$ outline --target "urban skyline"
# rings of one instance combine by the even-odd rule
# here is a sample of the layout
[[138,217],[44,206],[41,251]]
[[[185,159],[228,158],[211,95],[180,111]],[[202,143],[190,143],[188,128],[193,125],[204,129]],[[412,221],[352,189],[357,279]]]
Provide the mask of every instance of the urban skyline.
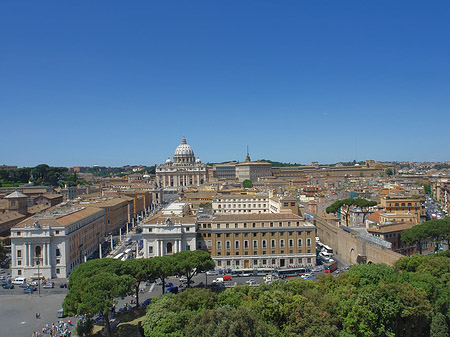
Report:
[[52,166],[118,166],[139,164],[148,165],[163,163],[184,136],[203,162],[220,162],[230,160],[244,160],[248,144],[252,158],[303,164],[372,160],[383,161],[448,161],[450,136],[446,128],[450,120],[449,80],[450,24],[446,17],[449,4],[442,1],[427,3],[409,2],[407,6],[386,1],[370,4],[353,1],[343,3],[324,2],[317,4],[288,1],[281,5],[270,2],[246,3],[175,2],[159,4],[138,2],[133,5],[101,2],[94,4],[29,3],[25,6],[11,1],[0,4],[3,52],[0,56],[3,71],[0,83],[2,134],[9,144],[3,147],[0,159],[1,164],[32,167],[44,162]]

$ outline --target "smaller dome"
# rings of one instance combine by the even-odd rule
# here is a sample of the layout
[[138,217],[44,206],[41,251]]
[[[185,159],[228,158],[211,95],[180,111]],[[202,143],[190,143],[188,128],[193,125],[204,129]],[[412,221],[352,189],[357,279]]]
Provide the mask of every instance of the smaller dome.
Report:
[[166,164],[169,164],[173,162],[171,160],[169,156],[167,160],[166,159]]
[[197,163],[201,163],[201,161],[199,157],[197,157],[196,162]]

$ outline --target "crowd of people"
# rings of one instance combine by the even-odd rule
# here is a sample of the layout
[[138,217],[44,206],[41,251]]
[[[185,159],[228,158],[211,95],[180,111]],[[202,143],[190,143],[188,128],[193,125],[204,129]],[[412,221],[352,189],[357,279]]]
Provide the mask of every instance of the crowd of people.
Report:
[[[70,329],[72,326],[72,322],[70,319],[67,323],[61,320],[56,323],[50,323],[52,324],[47,323],[42,329],[41,331],[37,331],[33,332],[32,337],[38,337],[47,335],[51,337],[70,337],[71,333]],[[36,313],[36,317],[38,318],[41,316],[37,314]]]

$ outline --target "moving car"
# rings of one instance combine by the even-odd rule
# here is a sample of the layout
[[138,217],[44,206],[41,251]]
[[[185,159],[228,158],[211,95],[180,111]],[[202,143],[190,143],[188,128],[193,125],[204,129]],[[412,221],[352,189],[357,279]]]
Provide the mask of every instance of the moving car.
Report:
[[218,274],[216,270],[210,270],[206,272],[206,275],[211,276],[216,275]]
[[29,287],[24,289],[23,289],[22,293],[25,294],[32,294],[34,290],[33,288]]

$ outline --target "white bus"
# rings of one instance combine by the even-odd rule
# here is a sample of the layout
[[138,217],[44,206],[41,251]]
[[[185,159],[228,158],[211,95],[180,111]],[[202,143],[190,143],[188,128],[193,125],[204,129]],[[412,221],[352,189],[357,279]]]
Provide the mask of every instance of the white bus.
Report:
[[122,258],[124,255],[124,253],[120,253],[113,258],[115,259],[122,259]]
[[132,256],[132,250],[133,249],[130,248],[126,249],[124,253],[127,259],[131,258]]
[[326,245],[323,245],[321,250],[324,252],[325,252],[329,254],[333,255],[333,249],[330,247]]

